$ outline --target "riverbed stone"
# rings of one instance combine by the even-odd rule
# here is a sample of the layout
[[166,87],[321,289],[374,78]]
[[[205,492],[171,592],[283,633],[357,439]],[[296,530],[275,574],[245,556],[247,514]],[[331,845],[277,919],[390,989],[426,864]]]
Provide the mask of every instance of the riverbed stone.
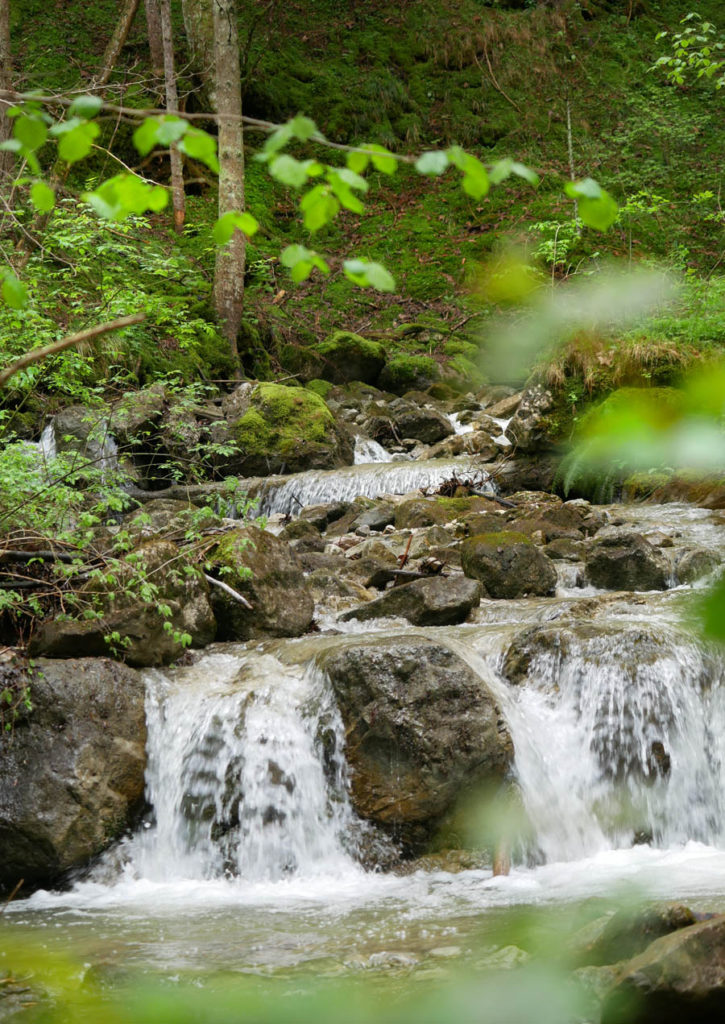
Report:
[[40,659],[28,680],[32,710],[23,709],[11,732],[0,738],[0,888],[12,888],[22,877],[27,887],[50,886],[71,869],[81,867],[104,850],[128,828],[143,799],[145,758],[144,682],[139,672],[106,658],[55,660]]
[[392,403],[390,408],[394,415],[395,431],[400,438],[410,438],[428,445],[433,444],[453,435],[455,431],[448,418],[432,407],[416,406],[399,400],[400,406],[396,408],[396,403]]
[[484,783],[499,783],[509,769],[513,754],[512,742],[500,708],[486,682],[446,646],[431,639],[414,636],[353,638],[328,652],[321,660],[334,688],[346,730],[346,757],[351,770],[351,797],[357,813],[381,826],[412,852],[420,851],[443,816],[462,798]]
[[385,347],[378,342],[368,340],[357,334],[346,331],[335,331],[323,342],[317,346],[317,352],[322,359],[324,369],[322,376],[336,384],[341,385],[356,381],[371,384],[375,383],[386,361]]
[[544,596],[554,593],[557,581],[557,573],[552,561],[532,543],[529,537],[515,531],[503,531],[476,535],[464,541],[461,548],[462,567],[465,575],[481,581],[489,598],[508,599],[526,596]]
[[712,573],[721,563],[721,559],[717,553],[702,548],[685,551],[681,554],[676,563],[676,575],[679,583],[684,584],[692,583]]
[[620,968],[618,980],[604,999],[601,1018],[602,1024],[682,1024],[689,1021],[705,1024],[717,1024],[725,1018],[725,915],[717,915],[712,919],[683,928],[656,940],[640,954],[627,962]]
[[213,607],[217,618],[219,639],[240,641],[265,637],[292,637],[301,635],[310,627],[314,613],[314,602],[299,559],[287,541],[255,526],[249,525],[227,532],[208,555],[217,570],[232,570],[219,576],[251,603],[250,610],[216,586],[212,592]]
[[593,541],[587,554],[584,576],[586,582],[600,589],[613,590],[646,591],[667,589],[670,575],[670,567],[665,557],[638,533],[624,529],[612,531],[609,535],[600,537]]
[[538,383],[525,391],[517,408],[506,429],[506,435],[520,452],[530,453],[551,447],[551,442],[547,416],[555,406],[551,392]]
[[420,579],[391,589],[375,600],[358,608],[353,609],[340,616],[341,622],[356,619],[362,621],[387,617],[402,617],[417,626],[443,626],[465,622],[473,608],[480,604],[481,588],[479,582],[460,577],[435,577]]
[[446,509],[433,498],[414,497],[407,499],[399,504],[395,512],[395,527],[399,530],[440,525],[448,521],[449,515]]

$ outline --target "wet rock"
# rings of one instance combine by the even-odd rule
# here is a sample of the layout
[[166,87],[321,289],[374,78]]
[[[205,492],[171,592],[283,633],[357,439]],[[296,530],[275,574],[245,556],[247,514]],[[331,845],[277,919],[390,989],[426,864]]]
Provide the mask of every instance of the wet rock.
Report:
[[419,356],[398,355],[391,358],[381,372],[378,382],[378,386],[387,391],[400,395],[413,389],[424,391],[440,379],[440,371],[438,365],[431,357]]
[[328,504],[313,505],[304,507],[300,513],[299,518],[310,522],[320,530],[323,531],[332,523],[338,520],[349,511],[350,506],[350,502],[333,502]]
[[507,427],[506,435],[519,450],[527,453],[550,447],[550,434],[547,417],[554,405],[552,394],[540,385],[535,385],[524,392],[516,412]]
[[405,403],[404,407],[397,409],[391,404],[391,409],[394,413],[394,419],[396,434],[401,438],[411,438],[426,444],[433,444],[456,433],[448,418],[434,408],[422,406],[415,406]]
[[[202,574],[186,561],[175,544],[162,539],[150,539],[139,545],[119,564],[112,594],[103,580],[90,582],[82,589],[101,614],[100,618],[74,620],[56,619],[42,622],[31,640],[31,655],[55,658],[102,657],[114,651],[130,665],[144,667],[165,664],[180,656],[184,648],[177,634],[189,634],[193,647],[201,647],[213,641],[216,633],[216,623],[210,602],[209,586]],[[144,577],[157,591],[148,601],[140,599],[135,581],[143,582]],[[165,605],[171,612],[170,616],[161,615],[160,605]],[[105,638],[116,633],[120,639],[111,644]]]
[[144,789],[145,748],[144,684],[140,675],[129,667],[104,659],[75,659],[60,661],[39,660],[30,679],[32,709],[15,722],[14,731],[0,740],[0,887],[11,888],[23,877],[27,886],[53,885],[65,871],[82,866],[109,846],[129,825],[134,812],[142,801]]
[[325,542],[321,535],[320,530],[308,520],[297,519],[287,525],[279,535],[281,539],[288,541],[297,553],[304,551],[309,552],[323,552],[325,547]]
[[681,1024],[687,1020],[705,1024],[717,1024],[725,1018],[725,915],[719,915],[710,920],[683,928],[656,940],[639,955],[622,966],[616,983],[605,998],[602,1009],[601,1024]]
[[585,544],[580,540],[565,537],[555,539],[546,544],[542,551],[553,560],[558,560],[570,562],[578,562],[583,560],[585,556],[586,550]]
[[513,756],[512,743],[500,709],[485,682],[460,658],[443,645],[422,637],[377,637],[371,640],[357,639],[329,652],[322,661],[335,690],[346,729],[346,756],[351,769],[351,795],[356,811],[402,841],[409,851],[419,850],[441,819],[463,794],[482,783],[503,779]]
[[188,531],[201,531],[221,525],[222,519],[210,509],[203,509],[188,502],[170,499],[159,498],[147,502],[139,509],[127,515],[124,519],[123,526],[133,537],[150,538],[163,534],[167,539],[183,539]]
[[394,523],[396,512],[395,507],[391,504],[387,502],[378,502],[375,506],[360,513],[351,523],[351,529],[354,531],[366,527],[375,532],[379,532],[384,530],[386,526]]
[[376,618],[393,617],[405,618],[415,626],[440,626],[456,624],[466,621],[472,609],[480,604],[481,588],[479,583],[463,578],[430,577],[430,579],[420,579],[389,590],[379,598],[359,608],[353,609],[340,616],[341,621],[358,620],[365,621]]
[[545,596],[555,592],[557,576],[553,563],[525,535],[511,531],[502,531],[497,533],[479,534],[464,541],[461,549],[462,565],[465,574],[482,582],[488,596],[494,598],[515,598],[530,595]]
[[486,411],[487,415],[501,419],[506,419],[511,417],[515,414],[521,403],[524,396],[524,392],[518,392],[502,398],[497,401],[492,405],[486,405]]
[[311,625],[314,612],[314,603],[307,583],[302,574],[302,564],[286,541],[254,526],[245,526],[224,535],[209,556],[216,567],[232,569],[231,573],[220,577],[244,596],[252,605],[251,611],[216,587],[211,595],[219,627],[219,640],[245,640],[263,637],[286,637],[302,635]]
[[317,352],[322,358],[324,369],[322,376],[336,384],[345,384],[355,381],[371,384],[375,383],[386,361],[386,352],[384,346],[378,342],[370,341],[352,332],[336,331],[317,347]]
[[494,461],[501,455],[501,448],[493,442],[488,432],[478,430],[465,434],[452,436],[434,445],[428,454],[428,458],[447,458],[465,454],[476,455],[478,462],[487,462]]
[[612,590],[647,591],[667,589],[670,572],[670,567],[664,556],[645,540],[640,534],[625,530],[614,530],[608,536],[599,538],[592,543],[588,552],[584,572],[584,580],[597,588]]
[[721,564],[721,559],[716,553],[703,549],[694,549],[683,553],[676,562],[676,575],[679,583],[689,584],[709,575]]
[[155,384],[138,391],[130,391],[124,394],[123,398],[113,407],[110,418],[110,431],[120,444],[126,448],[156,430],[163,415],[166,402],[166,392],[162,385]]
[[686,906],[676,904],[663,907],[652,907],[635,911],[628,909],[619,910],[608,919],[601,932],[591,943],[585,945],[578,953],[581,964],[604,965],[630,959],[643,951],[655,940],[698,922],[695,914]]

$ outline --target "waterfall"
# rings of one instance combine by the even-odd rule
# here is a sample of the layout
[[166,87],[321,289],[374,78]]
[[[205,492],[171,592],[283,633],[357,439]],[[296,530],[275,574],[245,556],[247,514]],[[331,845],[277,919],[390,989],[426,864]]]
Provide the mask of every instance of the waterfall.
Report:
[[472,463],[459,459],[441,459],[422,461],[379,463],[322,471],[312,470],[294,475],[260,493],[259,515],[270,515],[276,513],[295,514],[304,506],[325,502],[352,500],[359,496],[374,498],[384,494],[405,494],[418,489],[437,488],[454,476],[472,480],[478,489],[494,494],[494,487],[487,471]]
[[342,844],[354,821],[348,800],[342,723],[326,678],[313,667],[286,667],[268,654],[207,654],[194,666],[148,673],[147,717],[148,731],[147,795],[155,820],[132,841],[128,853],[133,873],[149,879],[239,877],[247,881],[279,880],[291,875],[338,874],[355,866]]
[[354,464],[359,465],[379,463],[388,463],[393,461],[393,457],[384,447],[374,440],[359,435],[355,437],[354,458]]
[[719,846],[725,837],[725,689],[721,686],[722,664],[699,644],[669,627],[600,627],[542,630],[543,642],[532,644],[524,685],[517,687],[508,711],[516,752],[516,772],[540,857],[548,861],[573,860],[637,841],[650,841],[659,847],[694,840]]

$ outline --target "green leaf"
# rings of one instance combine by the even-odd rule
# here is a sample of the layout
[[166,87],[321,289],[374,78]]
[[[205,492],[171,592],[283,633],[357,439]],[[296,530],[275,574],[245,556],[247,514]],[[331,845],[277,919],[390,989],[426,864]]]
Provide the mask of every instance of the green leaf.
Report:
[[132,137],[134,145],[141,156],[147,156],[156,145],[158,140],[159,124],[158,119],[154,118],[146,118],[134,132]]
[[78,124],[69,131],[61,135],[58,147],[59,157],[71,165],[85,158],[91,150],[93,141],[98,135],[100,130],[98,125],[90,120]]
[[286,154],[282,154],[274,157],[271,161],[269,166],[271,175],[275,178],[283,183],[295,188],[300,188],[307,182],[308,174],[305,164]]
[[256,159],[267,160],[286,146],[293,136],[292,128],[289,123],[279,127],[268,137],[264,145],[262,153],[258,155]]
[[20,116],[15,121],[13,125],[13,136],[18,139],[24,148],[32,152],[40,148],[45,142],[48,136],[48,129],[44,122],[38,118],[26,116]]
[[314,121],[303,115],[298,115],[287,124],[293,136],[301,141],[308,141],[311,137],[317,133],[317,127]]
[[3,280],[1,292],[4,302],[13,309],[21,309],[27,304],[27,288],[13,273],[7,272]]
[[55,205],[55,192],[44,182],[36,182],[31,186],[30,195],[30,199],[32,204],[38,212],[43,213],[51,212]]
[[83,95],[75,98],[70,106],[69,111],[71,115],[86,119],[90,119],[96,116],[102,108],[103,102],[101,97],[93,95]]
[[17,139],[12,138],[0,143],[0,151],[21,152],[23,148],[23,144]]
[[250,238],[258,230],[259,225],[256,219],[250,214],[246,212],[239,212],[230,211],[217,220],[212,231],[214,241],[218,245],[225,245],[232,237],[234,232],[237,228]]
[[311,232],[315,232],[333,220],[340,211],[340,203],[331,193],[328,186],[319,184],[305,194],[300,202],[300,208],[304,216],[303,220],[305,228]]
[[193,159],[201,160],[213,173],[219,174],[219,164],[217,152],[217,140],[206,132],[188,125],[186,131],[178,143],[178,150]]
[[348,168],[356,173],[361,174],[366,170],[371,157],[367,153],[359,152],[347,152],[346,161]]
[[370,144],[365,147],[371,154],[372,162],[375,169],[387,175],[392,175],[397,171],[398,162],[394,156],[383,146],[376,144]]
[[290,270],[293,281],[299,283],[307,278],[315,267],[325,274],[329,274],[329,266],[321,256],[313,250],[309,250],[305,246],[294,244],[285,248],[280,255],[280,262]]
[[426,151],[417,160],[415,164],[415,168],[420,174],[434,176],[441,175],[447,169],[449,162],[448,155],[442,151]]
[[534,170],[519,162],[513,160],[511,167],[512,173],[524,179],[534,186],[538,185],[540,180],[538,175]]
[[106,219],[120,221],[131,215],[138,215],[148,212],[158,212],[167,206],[169,196],[168,191],[160,186],[151,185],[132,174],[120,174],[109,179],[92,192],[84,193],[82,198],[91,205],[98,215]]
[[334,173],[339,179],[352,188],[365,192],[369,190],[369,184],[363,177],[347,167],[334,168]]
[[618,218],[619,210],[617,203],[597,182],[590,178],[586,178],[579,182],[571,182],[566,184],[565,191],[568,196],[577,200],[579,218],[587,226],[603,232],[609,229]]
[[181,118],[174,116],[166,116],[161,118],[158,125],[157,140],[158,144],[168,146],[180,140],[186,133],[190,127],[189,123]]
[[344,274],[354,283],[362,287],[372,287],[379,291],[386,292],[394,292],[396,287],[395,281],[391,274],[379,263],[360,259],[344,261]]

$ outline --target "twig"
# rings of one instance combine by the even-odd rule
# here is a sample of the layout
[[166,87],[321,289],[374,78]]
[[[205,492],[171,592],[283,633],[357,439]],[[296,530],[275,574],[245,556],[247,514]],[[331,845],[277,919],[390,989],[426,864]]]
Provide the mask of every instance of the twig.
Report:
[[21,878],[15,886],[6,900],[0,909],[0,914],[4,913],[7,907],[12,901],[24,883],[24,878]]
[[78,556],[63,552],[55,552],[51,550],[41,550],[37,551],[4,549],[0,548],[0,563],[5,562],[26,562],[36,558],[49,561],[60,561],[70,563],[74,562]]
[[211,584],[217,586],[242,605],[248,610],[252,610],[253,607],[249,601],[241,594],[225,583],[212,577],[211,575],[204,573],[204,578]]
[[147,316],[143,313],[138,313],[99,325],[66,337],[41,348],[31,350],[0,372],[0,387],[3,387],[12,376],[29,365],[76,345],[103,335],[144,321]]
[[[508,95],[499,84],[493,71],[487,48],[484,43],[483,51],[490,77],[496,91],[514,107],[523,116],[523,112],[517,103],[512,99]],[[477,56],[474,53],[474,59],[482,73],[483,69]]]

